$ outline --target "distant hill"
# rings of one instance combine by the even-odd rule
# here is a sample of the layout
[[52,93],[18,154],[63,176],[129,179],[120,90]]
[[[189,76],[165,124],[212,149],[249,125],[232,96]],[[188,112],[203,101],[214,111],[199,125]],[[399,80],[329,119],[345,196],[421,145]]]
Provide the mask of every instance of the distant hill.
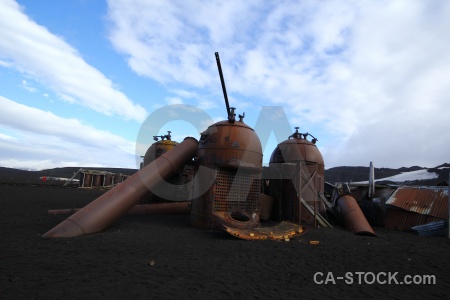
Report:
[[[446,163],[432,168],[426,168],[417,166],[409,167],[404,167],[396,169],[384,168],[375,168],[375,180],[379,183],[400,184],[434,186],[444,182],[448,183],[449,179],[450,163]],[[67,167],[36,171],[30,171],[0,167],[0,183],[25,183],[34,184],[41,183],[40,177],[44,176],[51,177],[71,178],[80,168],[78,167]],[[334,185],[337,182],[355,182],[368,181],[369,177],[369,167],[357,167],[343,166],[341,167],[336,167],[325,170],[325,181]],[[107,168],[83,167],[83,169],[90,170],[107,171],[113,173],[121,173],[127,175],[131,175],[137,172],[137,169]],[[423,176],[425,173],[430,173],[429,176]],[[401,174],[403,176],[395,176]],[[422,179],[428,177],[428,179]]]
[[[395,184],[404,183],[410,185],[416,185],[433,186],[443,182],[448,182],[450,169],[450,164],[446,163],[432,168],[426,168],[417,166],[409,167],[404,167],[396,169],[384,168],[375,168],[374,172],[376,183],[390,183]],[[356,167],[344,166],[342,167],[336,167],[325,170],[325,181],[333,184],[337,182],[355,182],[368,181],[369,177],[369,167]],[[420,173],[423,175],[424,172],[416,172],[422,170],[431,173],[429,177],[436,177],[429,179],[421,179],[413,175]],[[406,180],[399,181],[391,179],[394,175],[398,178],[406,178]],[[398,175],[402,174],[407,175],[407,172],[411,174],[410,180],[407,176],[399,177]]]

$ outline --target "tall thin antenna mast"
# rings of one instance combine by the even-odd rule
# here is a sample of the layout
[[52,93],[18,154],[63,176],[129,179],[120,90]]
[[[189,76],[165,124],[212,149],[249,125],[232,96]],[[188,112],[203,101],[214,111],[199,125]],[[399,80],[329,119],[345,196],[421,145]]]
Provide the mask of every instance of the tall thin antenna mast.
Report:
[[215,52],[215,55],[218,69],[220,77],[222,88],[226,106],[227,112],[227,117],[229,117],[230,113],[230,108],[227,95],[226,88],[222,71],[219,54],[218,52]]

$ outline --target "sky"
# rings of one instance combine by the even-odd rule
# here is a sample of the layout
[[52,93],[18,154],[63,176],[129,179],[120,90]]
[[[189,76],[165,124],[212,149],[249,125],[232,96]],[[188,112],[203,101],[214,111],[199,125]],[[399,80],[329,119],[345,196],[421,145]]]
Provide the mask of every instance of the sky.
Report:
[[[187,136],[200,137],[200,133],[213,123],[226,119],[226,111],[214,52],[219,53],[230,104],[239,115],[245,113],[244,122],[259,134],[264,154],[262,162],[267,163],[274,148],[291,134],[296,126],[316,137],[327,169],[338,166],[369,166],[394,168],[415,166],[434,167],[449,161],[450,144],[448,108],[450,103],[450,38],[450,1],[433,0],[351,1],[282,1],[224,1],[70,0],[64,1],[0,0],[0,166],[36,170],[68,166],[137,168],[154,135],[164,135],[170,129],[173,140],[180,142]],[[280,120],[288,120],[281,132],[267,134]]]

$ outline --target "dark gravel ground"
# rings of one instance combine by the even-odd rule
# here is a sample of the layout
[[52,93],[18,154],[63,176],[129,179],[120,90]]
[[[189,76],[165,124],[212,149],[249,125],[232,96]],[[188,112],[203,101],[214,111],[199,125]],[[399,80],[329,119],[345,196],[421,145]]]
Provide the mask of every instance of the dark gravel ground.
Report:
[[[14,183],[0,183],[0,299],[232,299],[447,299],[450,288],[450,239],[443,237],[420,237],[413,234],[375,228],[379,238],[357,236],[339,227],[332,229],[309,229],[306,233],[289,241],[247,241],[235,239],[225,233],[198,229],[189,226],[189,216],[125,215],[102,233],[66,239],[43,239],[41,235],[63,221],[68,215],[51,216],[46,213],[48,209],[82,207],[102,194],[100,190],[84,190],[71,187],[67,188],[46,184]],[[401,284],[405,275],[434,275],[436,284]],[[323,284],[315,284],[314,277],[318,271],[324,274],[316,277]],[[389,284],[388,272],[396,275]],[[309,244],[310,239],[319,241],[318,245]],[[357,272],[368,272],[361,276],[360,284]],[[371,282],[377,274],[381,282]],[[349,280],[346,276],[353,276],[353,284]],[[14,176],[2,173],[3,177]]]

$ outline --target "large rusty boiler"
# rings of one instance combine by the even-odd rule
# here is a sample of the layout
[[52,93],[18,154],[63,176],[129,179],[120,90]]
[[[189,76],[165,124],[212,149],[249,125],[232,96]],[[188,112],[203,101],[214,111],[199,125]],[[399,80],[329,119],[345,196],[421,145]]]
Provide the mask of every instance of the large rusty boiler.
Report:
[[193,187],[194,197],[191,212],[191,226],[210,229],[220,229],[222,225],[238,228],[253,228],[259,223],[259,204],[260,182],[262,167],[262,149],[260,141],[254,130],[243,122],[243,115],[238,122],[234,120],[234,108],[231,108],[231,116],[228,120],[215,123],[202,133],[196,155],[196,174]]
[[[316,145],[317,139],[308,133],[299,133],[297,126],[295,132],[289,138],[276,146],[271,156],[269,166],[272,179],[269,180],[269,194],[275,198],[272,213],[272,219],[280,221],[285,220],[299,223],[304,222],[311,224],[315,224],[319,213],[322,217],[326,212],[325,207],[321,199],[319,194],[324,192],[324,161],[322,156]],[[308,136],[312,137],[311,141],[307,140]]]
[[[166,200],[173,201],[187,201],[190,196],[192,185],[192,181],[194,170],[193,162],[191,161],[185,163],[183,167],[176,171],[171,177],[152,188],[151,193],[143,200],[151,202],[154,201],[162,201]],[[179,143],[171,140],[171,131],[168,131],[168,134],[159,136],[153,136],[154,142],[147,150],[144,157],[142,167],[144,167],[165,153],[170,151],[176,147]]]

